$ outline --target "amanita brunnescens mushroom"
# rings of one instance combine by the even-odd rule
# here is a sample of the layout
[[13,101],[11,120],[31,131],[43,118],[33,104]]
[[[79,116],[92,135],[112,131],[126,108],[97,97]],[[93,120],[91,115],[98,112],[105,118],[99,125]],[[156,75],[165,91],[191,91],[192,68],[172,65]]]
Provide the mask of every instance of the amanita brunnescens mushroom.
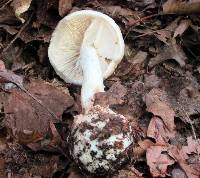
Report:
[[75,116],[74,122],[68,141],[70,145],[70,153],[81,169],[93,174],[104,174],[117,168],[127,159],[127,153],[133,141],[131,127],[128,120],[123,115],[117,114],[110,109],[99,106],[93,106],[93,102],[95,93],[104,91],[103,79],[105,79],[111,75],[123,57],[124,53],[124,41],[120,29],[113,19],[102,13],[90,10],[83,10],[72,13],[61,20],[53,33],[49,47],[48,53],[50,61],[56,72],[59,76],[67,82],[82,85],[81,94],[81,101],[84,112],[85,113]]

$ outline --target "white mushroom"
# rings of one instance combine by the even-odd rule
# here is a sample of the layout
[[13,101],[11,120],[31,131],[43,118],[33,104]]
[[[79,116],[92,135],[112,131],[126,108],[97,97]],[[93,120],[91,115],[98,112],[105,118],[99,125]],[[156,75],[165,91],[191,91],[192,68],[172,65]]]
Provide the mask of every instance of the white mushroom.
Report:
[[124,55],[124,41],[120,29],[113,19],[102,13],[90,10],[85,10],[81,11],[75,12],[67,16],[59,22],[52,36],[48,52],[49,58],[52,65],[59,76],[67,82],[82,85],[81,94],[81,98],[82,106],[86,113],[76,116],[68,139],[70,150],[70,154],[82,169],[92,174],[103,174],[115,170],[127,160],[130,147],[133,143],[132,131],[128,120],[123,116],[114,112],[108,108],[104,108],[98,105],[93,106],[93,101],[95,93],[104,91],[103,79],[107,78],[112,74]]
[[49,58],[52,65],[59,76],[67,82],[77,84],[82,84],[81,96],[81,100],[83,108],[87,113],[91,108],[93,104],[93,98],[95,93],[104,91],[104,87],[103,80],[111,75],[121,60],[124,54],[124,43],[122,35],[120,29],[113,19],[106,15],[102,13],[96,11],[88,10],[81,10],[83,11],[78,11],[71,14],[62,19],[58,24],[52,36],[50,44],[48,51]]

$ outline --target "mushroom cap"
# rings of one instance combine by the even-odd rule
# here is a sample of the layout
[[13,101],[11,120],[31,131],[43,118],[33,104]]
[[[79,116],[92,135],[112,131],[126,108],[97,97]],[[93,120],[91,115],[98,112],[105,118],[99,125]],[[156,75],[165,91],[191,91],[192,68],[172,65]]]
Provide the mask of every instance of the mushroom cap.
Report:
[[80,115],[76,116],[74,124],[68,141],[70,149],[70,154],[81,169],[86,171],[88,173],[98,175],[102,175],[114,171],[120,167],[128,158],[128,153],[131,149],[131,145],[133,144],[132,130],[131,126],[129,122],[123,115],[117,114],[108,108],[104,108],[96,104],[88,114],[84,115]]
[[101,68],[104,79],[108,77],[112,74],[119,63],[123,57],[124,53],[124,41],[119,27],[112,18],[100,12],[95,11],[91,10],[81,10],[70,14],[63,18],[58,24],[52,35],[48,51],[48,55],[51,63],[54,69],[59,76],[67,82],[77,84],[82,84],[83,78],[82,69],[80,65],[80,51],[81,47],[89,45],[94,47],[98,56],[101,66]]

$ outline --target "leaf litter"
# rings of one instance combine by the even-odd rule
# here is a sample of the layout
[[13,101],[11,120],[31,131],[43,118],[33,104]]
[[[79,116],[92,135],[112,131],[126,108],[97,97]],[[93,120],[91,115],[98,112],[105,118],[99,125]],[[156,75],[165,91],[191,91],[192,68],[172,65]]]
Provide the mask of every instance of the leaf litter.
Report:
[[38,1],[34,0],[3,0],[0,4],[0,87],[0,172],[6,176],[23,177],[85,177],[68,157],[66,139],[72,123],[73,116],[81,112],[80,103],[80,87],[64,83],[54,72],[48,61],[47,49],[51,34],[60,19],[71,12],[82,9],[94,9],[110,15],[120,25],[126,43],[125,56],[113,75],[105,81],[106,92],[96,94],[95,104],[108,106],[117,112],[126,116],[132,124],[136,142],[133,148],[133,154],[129,156],[131,161],[111,176],[116,178],[129,177],[163,177],[167,176],[197,178],[200,174],[199,158],[200,150],[199,136],[200,116],[199,71],[199,32],[200,20],[196,12],[199,12],[199,0],[181,1],[175,1],[167,0],[162,2],[154,1],[133,1],[129,0],[121,1],[114,0],[108,1],[101,0],[97,1],[63,0]]

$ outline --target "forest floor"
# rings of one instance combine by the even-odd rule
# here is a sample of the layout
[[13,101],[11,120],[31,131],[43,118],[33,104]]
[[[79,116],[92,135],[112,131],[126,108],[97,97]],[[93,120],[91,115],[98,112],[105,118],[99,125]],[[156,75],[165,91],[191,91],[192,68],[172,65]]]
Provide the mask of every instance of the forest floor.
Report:
[[[92,1],[88,0],[0,0],[0,7],[0,178],[39,178],[43,177],[68,178],[88,177],[81,173],[77,167],[69,157],[66,139],[73,121],[73,117],[81,112],[80,99],[80,86],[66,83],[56,75],[49,61],[47,52],[51,35],[57,24],[63,17],[71,12],[83,9],[91,9],[100,11],[112,17],[121,28],[125,41],[125,56],[113,75],[105,80],[106,92],[97,94],[96,101],[101,104],[109,104],[113,110],[129,118],[134,129],[135,144],[129,162],[116,172],[108,175],[113,178],[163,177],[184,178],[199,178],[200,172],[200,46],[200,0],[165,0],[161,1],[153,0],[96,0]],[[55,118],[59,118],[59,122],[55,122]]]

